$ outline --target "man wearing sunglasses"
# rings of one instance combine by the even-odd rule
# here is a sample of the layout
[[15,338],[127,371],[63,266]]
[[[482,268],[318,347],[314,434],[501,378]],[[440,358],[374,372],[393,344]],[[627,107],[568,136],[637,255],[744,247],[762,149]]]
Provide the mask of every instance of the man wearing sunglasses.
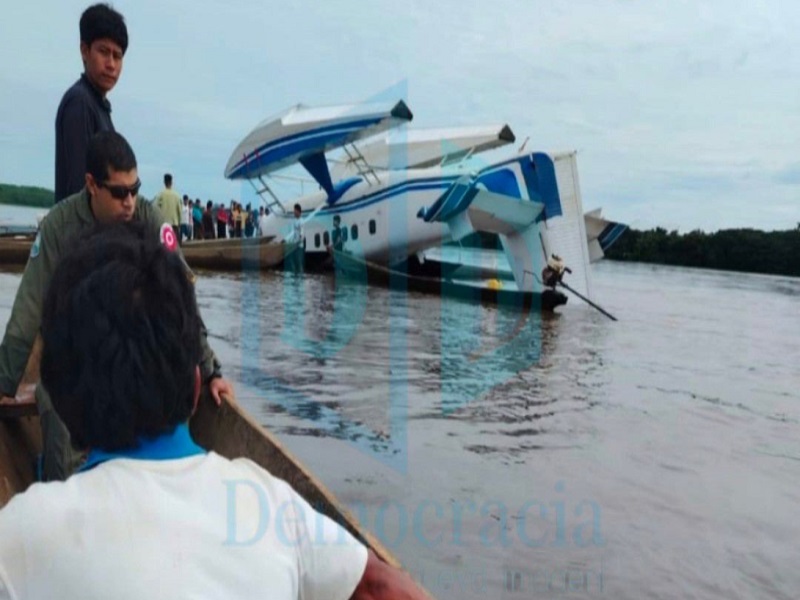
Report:
[[[149,202],[136,200],[140,184],[135,155],[125,138],[116,132],[100,132],[90,140],[86,158],[85,186],[81,191],[56,204],[42,223],[23,275],[0,348],[0,404],[32,400],[27,398],[13,398],[23,374],[40,326],[42,301],[53,272],[61,257],[80,241],[81,236],[94,228],[96,224],[135,221],[143,222],[154,237],[170,250],[179,252],[177,239],[172,228]],[[36,400],[42,425],[43,443],[42,480],[64,480],[77,467],[83,456],[72,448],[67,430],[53,409],[48,394],[41,384],[36,387]],[[208,344],[205,327],[201,331],[203,355],[200,367],[202,380],[218,403],[222,394],[233,394],[231,383],[221,377],[220,364]],[[193,274],[186,268],[188,276],[193,279]]]

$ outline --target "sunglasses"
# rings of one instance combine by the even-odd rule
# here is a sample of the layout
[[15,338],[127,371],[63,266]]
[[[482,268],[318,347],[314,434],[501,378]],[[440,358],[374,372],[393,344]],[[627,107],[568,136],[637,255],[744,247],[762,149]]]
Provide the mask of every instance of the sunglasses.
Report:
[[141,186],[141,181],[137,177],[137,181],[130,187],[122,185],[110,185],[104,182],[99,184],[99,187],[107,189],[113,198],[120,200],[126,200],[130,194],[135,198],[136,197]]

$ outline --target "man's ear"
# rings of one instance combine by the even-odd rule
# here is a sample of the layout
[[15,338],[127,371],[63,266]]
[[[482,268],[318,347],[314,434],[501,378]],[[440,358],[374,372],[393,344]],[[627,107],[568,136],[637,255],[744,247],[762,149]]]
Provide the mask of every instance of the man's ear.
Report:
[[92,197],[96,196],[97,192],[97,185],[93,177],[90,173],[85,173],[85,185],[87,190]]
[[85,67],[87,62],[90,50],[89,45],[82,41],[80,43],[80,50],[82,61]]
[[192,416],[196,412],[198,405],[201,389],[201,376],[200,369],[199,365],[195,367],[194,386]]

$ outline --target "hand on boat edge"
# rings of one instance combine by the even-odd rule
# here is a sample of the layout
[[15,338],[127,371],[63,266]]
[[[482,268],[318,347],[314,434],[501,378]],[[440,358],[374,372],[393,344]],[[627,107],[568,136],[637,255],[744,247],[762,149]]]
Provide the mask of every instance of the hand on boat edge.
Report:
[[209,388],[212,397],[217,406],[220,406],[222,402],[222,395],[224,394],[227,398],[229,402],[234,402],[234,391],[232,383],[226,379],[221,377],[214,377],[209,383]]
[[21,384],[18,389],[17,394],[13,396],[0,395],[0,405],[24,405],[35,404],[35,392],[36,384]]

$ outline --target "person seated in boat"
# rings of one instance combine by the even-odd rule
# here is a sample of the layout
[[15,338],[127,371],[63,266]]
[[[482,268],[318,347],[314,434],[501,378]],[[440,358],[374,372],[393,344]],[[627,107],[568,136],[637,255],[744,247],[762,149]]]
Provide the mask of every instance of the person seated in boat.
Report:
[[553,254],[548,261],[546,266],[542,272],[542,281],[545,287],[555,288],[561,281],[565,273],[570,273],[572,272],[564,263],[560,256]]
[[202,449],[193,440],[187,423],[199,400],[204,349],[196,298],[179,257],[154,240],[143,223],[128,223],[102,229],[62,260],[54,274],[43,306],[41,376],[77,445],[88,451],[88,461],[64,483],[39,483],[13,498],[0,512],[0,598],[172,599],[177,598],[275,599],[426,598],[408,575],[386,564],[333,520],[317,512],[288,484],[246,458],[229,459]]
[[[90,141],[86,159],[87,171],[84,190],[63,200],[53,207],[44,220],[30,252],[30,256],[18,288],[12,309],[0,347],[0,403],[13,403],[39,331],[43,298],[57,263],[78,247],[77,241],[98,223],[132,221],[144,223],[152,237],[181,255],[173,229],[150,203],[137,198],[140,185],[135,154],[125,138],[118,133],[109,131],[96,134]],[[35,399],[39,412],[43,438],[42,479],[65,479],[81,460],[82,454],[72,448],[67,430],[53,409],[45,386],[37,385]],[[207,342],[205,327],[201,325],[201,337],[204,350],[201,376],[219,402],[220,393],[232,391],[231,384],[221,377],[221,366]],[[192,272],[185,266],[187,275],[193,280]]]

